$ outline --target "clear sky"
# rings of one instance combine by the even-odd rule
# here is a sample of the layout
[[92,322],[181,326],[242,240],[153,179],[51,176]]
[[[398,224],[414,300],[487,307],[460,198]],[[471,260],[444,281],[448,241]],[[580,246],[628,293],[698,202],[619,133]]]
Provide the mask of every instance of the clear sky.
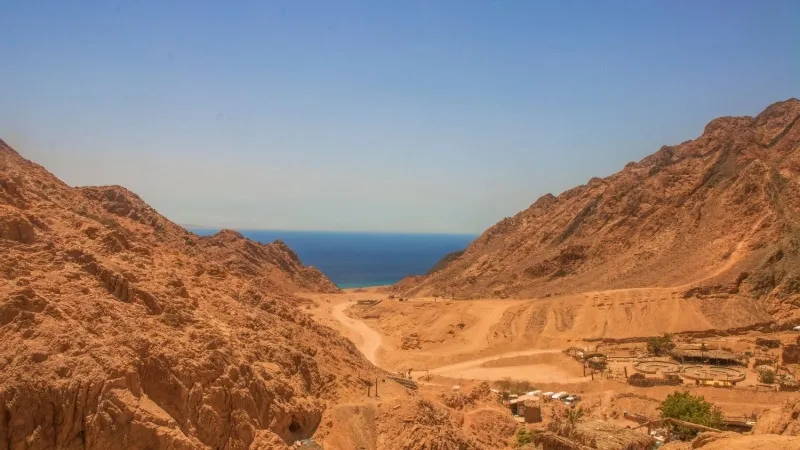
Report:
[[596,176],[606,176],[666,145],[697,137],[707,122],[719,115],[754,115],[773,102],[800,95],[800,1],[517,1],[513,0],[335,1],[0,1],[0,138],[72,185],[124,184],[172,220],[185,224],[247,228],[435,232],[477,232],[526,207],[542,194],[560,192]]

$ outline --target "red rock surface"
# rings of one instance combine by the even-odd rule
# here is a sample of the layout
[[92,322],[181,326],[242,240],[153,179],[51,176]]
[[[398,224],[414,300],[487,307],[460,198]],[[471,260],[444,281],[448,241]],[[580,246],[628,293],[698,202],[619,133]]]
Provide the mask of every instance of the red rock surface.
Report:
[[25,160],[0,140],[0,448],[24,449],[127,448],[280,448],[315,431],[327,406],[349,392],[363,390],[363,380],[377,373],[351,343],[332,330],[316,323],[297,306],[303,292],[335,292],[337,287],[316,269],[304,266],[284,243],[259,244],[228,230],[209,237],[196,236],[164,218],[134,194],[119,186],[71,188],[37,165]]
[[788,401],[768,411],[760,417],[754,429],[754,434],[775,434],[789,436],[800,436],[800,398]]
[[800,321],[800,166],[800,100],[792,99],[771,105],[757,117],[722,117],[709,122],[700,138],[674,146],[667,146],[638,162],[631,162],[621,171],[606,178],[596,178],[556,196],[547,194],[513,217],[506,218],[484,232],[461,255],[430,275],[402,280],[394,289],[406,295],[454,295],[458,298],[525,297],[636,287],[675,287],[686,291],[686,296],[725,294],[764,299],[770,312],[780,324]]

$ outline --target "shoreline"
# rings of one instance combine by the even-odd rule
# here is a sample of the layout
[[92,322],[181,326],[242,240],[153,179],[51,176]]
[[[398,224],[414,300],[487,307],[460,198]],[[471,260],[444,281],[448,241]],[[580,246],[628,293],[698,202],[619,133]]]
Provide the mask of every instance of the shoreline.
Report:
[[355,292],[358,290],[367,290],[385,288],[389,288],[395,285],[393,282],[388,284],[377,284],[373,285],[353,286],[342,287],[338,285],[339,289],[344,292]]

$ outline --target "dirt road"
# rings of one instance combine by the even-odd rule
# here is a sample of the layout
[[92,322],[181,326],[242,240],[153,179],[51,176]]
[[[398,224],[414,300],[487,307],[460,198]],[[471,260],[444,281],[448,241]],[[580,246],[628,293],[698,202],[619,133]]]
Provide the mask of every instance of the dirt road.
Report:
[[362,322],[348,317],[344,312],[346,309],[355,304],[355,302],[347,302],[336,305],[332,308],[332,316],[344,326],[357,334],[360,338],[360,342],[356,342],[357,347],[371,363],[377,365],[376,359],[378,350],[382,344],[382,336]]
[[[553,307],[553,312],[532,310],[542,302],[530,303],[531,311],[521,310],[504,325],[505,329],[525,333],[535,317],[545,318],[539,334],[554,338],[573,338],[577,336],[606,337],[606,328],[626,330],[635,335],[645,335],[649,329],[661,332],[674,332],[712,329],[716,327],[699,308],[688,308],[681,297],[675,297],[677,292],[715,277],[731,269],[741,258],[746,249],[745,244],[750,236],[762,223],[763,219],[756,222],[737,244],[728,259],[721,266],[691,282],[671,287],[650,287],[607,290],[573,295],[572,304],[561,298]],[[507,302],[485,302],[477,310],[460,310],[454,306],[442,311],[405,307],[403,314],[405,321],[398,319],[390,326],[411,331],[421,323],[447,330],[458,320],[458,326],[464,328],[464,317],[474,316],[479,319],[467,323],[469,334],[463,338],[450,340],[434,335],[429,338],[431,342],[440,342],[437,348],[426,351],[408,352],[409,357],[427,357],[436,353],[444,355],[477,353],[490,347],[490,334],[495,326],[502,321],[509,306]],[[551,364],[527,364],[514,367],[500,367],[483,364],[498,359],[560,352],[560,350],[536,348],[477,358],[437,367],[433,363],[430,372],[441,376],[496,380],[511,376],[538,382],[576,382],[584,380]],[[381,333],[359,320],[347,316],[344,311],[356,302],[343,302],[332,307],[332,317],[349,331],[358,348],[370,362],[377,365],[378,350],[384,345]],[[671,322],[663,320],[667,311],[673,311],[680,308],[684,310],[680,321],[676,321],[677,315],[671,316]],[[560,318],[569,318],[570,326],[565,329],[556,322]],[[736,301],[730,300],[731,305],[720,305],[719,310],[736,309]],[[393,353],[389,353],[383,362],[391,367]],[[616,337],[630,337],[621,330]],[[454,316],[451,321],[441,313]],[[386,347],[392,351],[392,344]]]
[[505,378],[524,379],[533,382],[564,383],[575,383],[585,381],[586,377],[575,377],[567,371],[551,364],[530,364],[502,367],[483,367],[485,363],[498,360],[517,357],[561,353],[559,349],[528,349],[530,350],[508,352],[439,367],[429,371],[433,374],[453,378],[461,378],[487,380],[500,380]]
[[[557,382],[566,383],[583,381],[582,377],[575,377],[554,365],[544,364],[532,364],[513,367],[482,367],[484,363],[501,359],[525,356],[560,353],[559,349],[531,349],[527,350],[508,352],[495,355],[473,359],[431,369],[431,374],[455,378],[459,377],[488,380],[498,380],[508,377],[524,378],[534,382]],[[333,317],[345,327],[360,337],[356,345],[369,361],[376,365],[377,353],[382,344],[382,338],[380,334],[361,321],[347,316],[344,311],[356,302],[346,302],[333,306],[332,311]]]

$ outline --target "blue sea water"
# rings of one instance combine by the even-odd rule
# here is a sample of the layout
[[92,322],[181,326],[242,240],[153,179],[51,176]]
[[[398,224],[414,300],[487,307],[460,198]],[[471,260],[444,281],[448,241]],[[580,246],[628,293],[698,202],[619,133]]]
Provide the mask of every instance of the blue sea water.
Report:
[[[320,270],[341,288],[353,288],[392,284],[409,275],[424,274],[445,255],[454,251],[463,250],[477,236],[460,234],[406,234],[384,233],[327,232],[255,230],[237,230],[245,236],[256,241],[267,243],[280,238],[295,251],[304,264],[314,266]],[[191,229],[199,235],[209,235],[219,231],[214,229]]]

